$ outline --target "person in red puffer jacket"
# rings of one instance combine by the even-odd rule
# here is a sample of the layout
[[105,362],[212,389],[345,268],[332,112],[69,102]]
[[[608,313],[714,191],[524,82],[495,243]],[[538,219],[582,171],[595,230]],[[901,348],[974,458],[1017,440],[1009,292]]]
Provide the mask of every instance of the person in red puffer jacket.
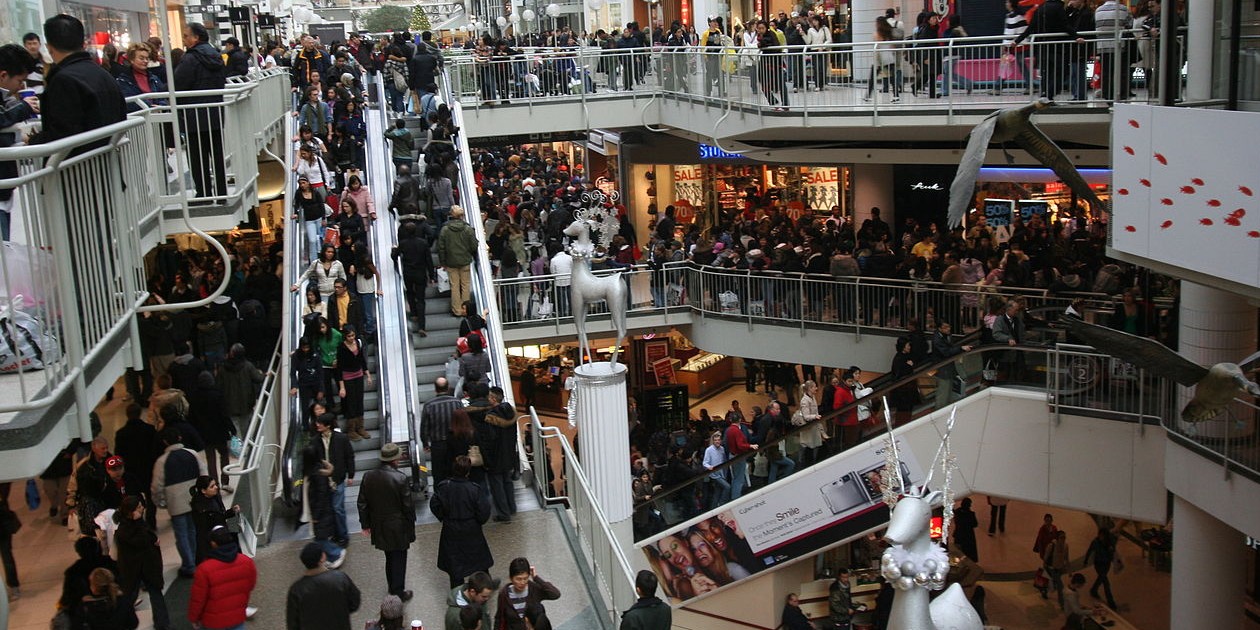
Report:
[[202,630],[239,630],[244,628],[247,615],[246,611],[252,591],[257,581],[257,572],[253,560],[240,552],[235,536],[225,527],[219,526],[210,531],[211,548],[206,559],[196,569],[189,603],[188,618],[193,627]]

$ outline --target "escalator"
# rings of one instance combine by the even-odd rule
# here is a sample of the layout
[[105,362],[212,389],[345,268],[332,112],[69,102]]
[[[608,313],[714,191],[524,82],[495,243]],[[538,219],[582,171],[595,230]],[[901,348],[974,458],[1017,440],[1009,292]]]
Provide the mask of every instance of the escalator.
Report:
[[[967,395],[945,409],[928,404],[916,410],[916,418],[897,427],[893,432],[900,455],[898,473],[906,487],[923,485],[930,472],[952,415],[955,423],[951,436],[952,490],[957,499],[976,492],[1130,519],[1160,521],[1166,510],[1163,456],[1166,441],[1159,416],[1174,406],[1154,404],[1167,393],[1160,378],[1134,384],[1148,411],[1132,413],[1105,384],[1085,383],[1087,387],[1100,388],[1097,408],[1059,406],[1058,400],[1072,387],[1061,383],[1056,372],[1063,356],[1057,348],[1022,346],[1031,377],[1017,382],[999,381],[995,386],[972,377],[967,384]],[[681,569],[670,565],[668,550],[698,536],[731,545],[739,567],[694,593],[682,587],[669,594],[673,603],[680,604],[881,529],[886,525],[890,511],[884,502],[884,490],[890,485],[883,411],[872,414],[880,423],[867,429],[857,445],[832,454],[777,481],[725,502],[712,500],[715,488],[704,475],[660,492],[635,507],[636,539],[647,564],[665,579]],[[872,394],[822,419],[825,423],[864,404],[877,403],[947,362],[941,361],[919,373],[886,384]],[[959,355],[967,369],[1008,358],[1011,348],[989,346]],[[763,452],[790,445],[803,428],[758,447]],[[939,490],[944,475],[938,464],[930,487]],[[715,471],[737,470],[741,463],[734,459]]]

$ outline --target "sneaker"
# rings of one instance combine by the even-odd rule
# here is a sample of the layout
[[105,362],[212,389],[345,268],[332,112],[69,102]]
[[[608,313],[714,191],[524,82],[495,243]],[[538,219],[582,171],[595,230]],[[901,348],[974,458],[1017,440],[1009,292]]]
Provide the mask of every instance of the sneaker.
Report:
[[325,566],[329,569],[337,569],[344,564],[344,563],[349,551],[343,550],[336,560],[326,562]]
[[17,600],[21,597],[21,593],[20,588],[14,588],[8,591],[8,600],[11,602]]

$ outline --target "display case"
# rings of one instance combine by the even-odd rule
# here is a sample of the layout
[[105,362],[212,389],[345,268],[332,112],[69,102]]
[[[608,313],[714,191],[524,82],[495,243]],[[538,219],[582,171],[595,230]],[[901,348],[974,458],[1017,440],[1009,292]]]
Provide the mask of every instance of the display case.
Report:
[[687,385],[692,396],[699,397],[720,389],[729,384],[733,377],[733,360],[724,355],[709,353],[701,351],[691,357],[678,368],[676,376],[679,383]]

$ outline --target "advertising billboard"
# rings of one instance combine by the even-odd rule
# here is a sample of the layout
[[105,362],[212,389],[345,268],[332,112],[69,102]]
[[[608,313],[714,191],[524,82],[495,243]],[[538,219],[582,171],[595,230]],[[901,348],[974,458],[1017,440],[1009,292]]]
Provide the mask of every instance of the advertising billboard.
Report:
[[[813,555],[818,551],[886,523],[890,513],[882,499],[881,480],[885,465],[885,442],[877,440],[787,478],[772,488],[763,488],[639,544],[672,605],[678,605],[719,590],[775,566]],[[902,483],[907,487],[923,483],[925,473],[908,447],[899,439]]]

